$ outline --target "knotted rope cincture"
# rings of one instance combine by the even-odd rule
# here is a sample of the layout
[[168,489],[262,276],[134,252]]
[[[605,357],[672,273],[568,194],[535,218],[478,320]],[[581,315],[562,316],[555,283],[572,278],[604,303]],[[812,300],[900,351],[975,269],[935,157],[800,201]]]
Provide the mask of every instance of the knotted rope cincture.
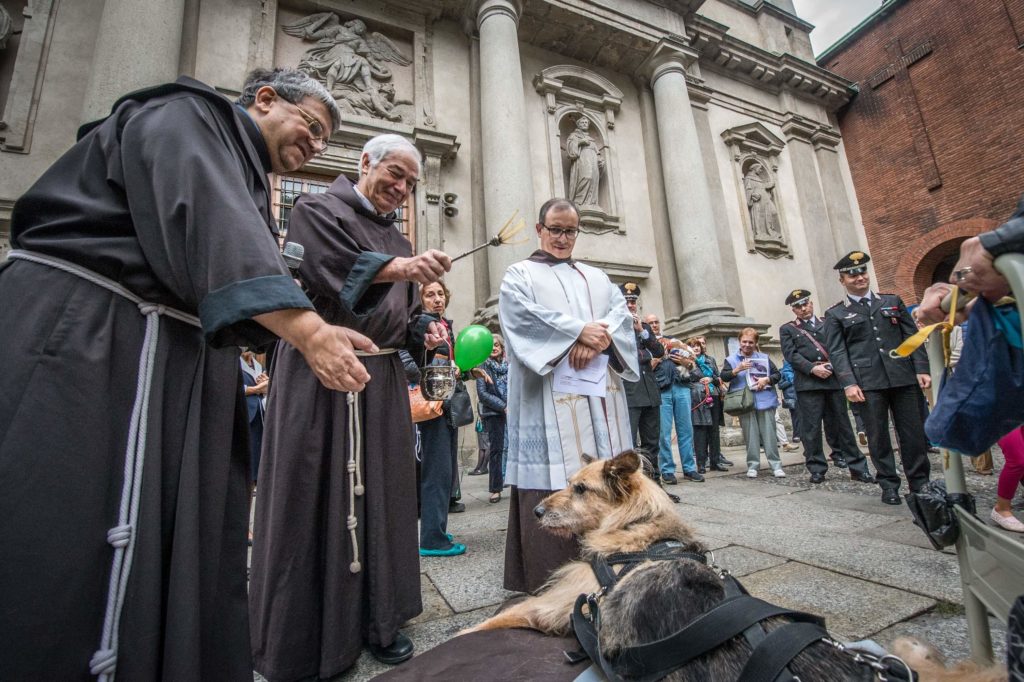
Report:
[[359,393],[351,392],[346,394],[348,406],[348,427],[349,455],[347,465],[349,489],[349,514],[347,518],[347,527],[349,531],[353,554],[353,560],[350,566],[351,573],[359,573],[361,569],[357,532],[358,520],[356,514],[356,496],[362,496],[365,492],[359,458],[362,446],[361,421],[359,411],[360,404]]
[[79,277],[133,302],[147,321],[138,366],[136,393],[130,420],[117,525],[108,530],[106,540],[114,549],[100,648],[95,652],[90,661],[90,674],[98,675],[101,682],[112,682],[115,676],[118,651],[119,627],[137,539],[138,515],[147,437],[147,419],[159,336],[160,316],[166,315],[200,328],[199,318],[162,305],[147,302],[115,282],[79,266],[61,259],[19,250],[9,253],[8,258],[28,261],[54,268]]

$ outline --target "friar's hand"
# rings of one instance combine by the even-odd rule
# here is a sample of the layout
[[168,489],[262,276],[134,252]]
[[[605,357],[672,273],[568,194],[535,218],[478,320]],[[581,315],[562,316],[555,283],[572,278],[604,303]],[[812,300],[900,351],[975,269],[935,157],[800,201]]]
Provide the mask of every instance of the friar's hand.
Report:
[[369,338],[353,330],[328,324],[324,324],[320,329],[313,333],[299,349],[308,364],[321,383],[328,389],[355,392],[362,391],[371,377],[362,363],[354,353],[354,349],[377,353],[377,347]]
[[577,342],[595,350],[602,353],[611,343],[611,336],[607,329],[608,325],[604,322],[587,322],[577,339]]
[[845,396],[849,401],[854,403],[865,402],[865,397],[859,385],[853,385],[844,389]]
[[451,270],[451,258],[443,252],[435,249],[430,249],[419,255],[407,258],[398,259],[404,280],[416,282],[420,284],[427,284],[438,281],[447,272]]

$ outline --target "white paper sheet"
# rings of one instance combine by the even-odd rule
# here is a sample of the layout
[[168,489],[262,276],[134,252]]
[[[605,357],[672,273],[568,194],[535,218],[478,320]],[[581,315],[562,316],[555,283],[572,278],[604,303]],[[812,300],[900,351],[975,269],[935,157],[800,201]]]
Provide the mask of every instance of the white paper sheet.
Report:
[[582,370],[574,370],[569,363],[568,355],[557,365],[552,373],[553,379],[552,390],[557,392],[606,398],[607,370],[609,355],[599,354],[589,362]]

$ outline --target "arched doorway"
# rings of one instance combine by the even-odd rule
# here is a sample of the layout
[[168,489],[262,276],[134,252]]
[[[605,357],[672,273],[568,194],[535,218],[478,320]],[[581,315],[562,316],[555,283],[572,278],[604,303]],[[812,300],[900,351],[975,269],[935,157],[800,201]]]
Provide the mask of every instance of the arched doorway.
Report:
[[947,281],[958,259],[960,245],[968,238],[997,227],[998,223],[991,219],[975,218],[947,223],[904,245],[901,250],[903,254],[893,274],[895,291],[907,305],[913,305],[919,302],[920,296],[927,287],[936,282]]

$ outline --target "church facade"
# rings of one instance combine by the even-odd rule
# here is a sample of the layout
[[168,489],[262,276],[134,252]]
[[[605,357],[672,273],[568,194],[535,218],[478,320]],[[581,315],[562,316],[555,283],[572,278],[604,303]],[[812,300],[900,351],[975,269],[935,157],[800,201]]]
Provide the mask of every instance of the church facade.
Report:
[[414,141],[424,155],[421,183],[403,210],[403,227],[418,249],[439,248],[454,255],[485,242],[507,224],[525,220],[524,242],[483,250],[455,264],[446,281],[453,292],[450,312],[459,323],[494,320],[498,287],[507,265],[532,253],[538,205],[552,196],[570,196],[581,205],[581,233],[574,254],[618,280],[640,283],[644,313],[659,313],[669,334],[704,333],[723,340],[745,326],[774,327],[792,317],[782,301],[792,288],[812,288],[821,309],[841,295],[832,266],[841,254],[867,245],[835,114],[855,93],[851,83],[815,64],[808,36],[812,26],[795,15],[791,0],[201,0],[0,0],[9,24],[5,39],[0,28],[0,232],[9,231],[12,202],[70,145],[79,124],[103,116],[121,93],[188,74],[234,97],[250,68],[274,65],[302,68],[326,83],[345,113],[344,126],[332,137],[330,149],[293,176],[274,177],[275,211],[284,230],[293,199],[303,191],[321,191],[340,173],[355,176],[360,146],[372,135],[394,131]]

